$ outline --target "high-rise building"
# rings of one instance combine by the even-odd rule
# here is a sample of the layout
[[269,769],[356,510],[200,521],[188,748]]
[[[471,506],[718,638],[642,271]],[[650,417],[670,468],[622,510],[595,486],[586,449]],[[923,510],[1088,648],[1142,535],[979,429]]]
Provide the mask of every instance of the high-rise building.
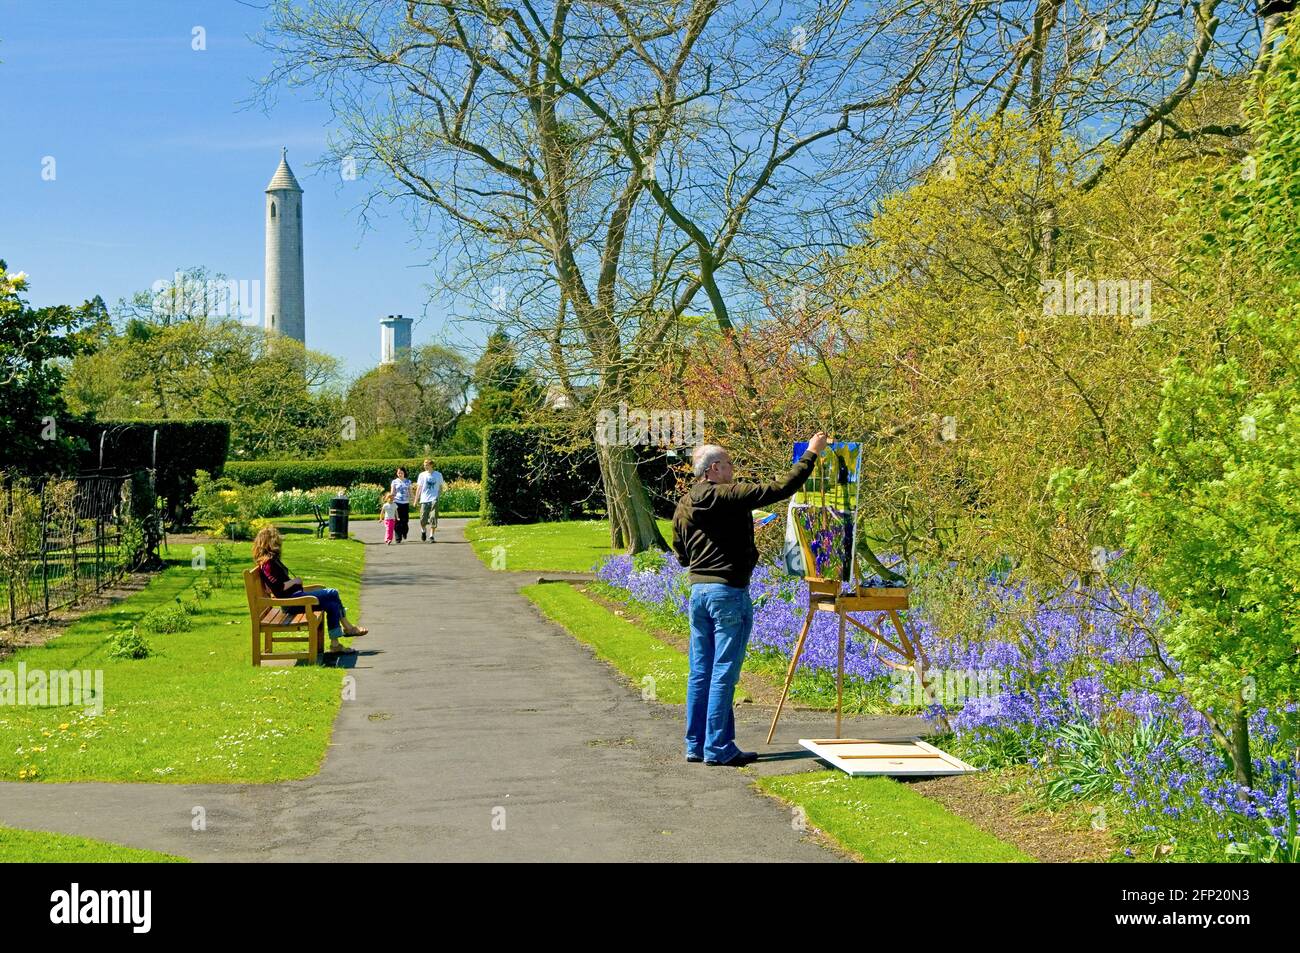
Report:
[[409,355],[411,347],[411,335],[412,319],[407,319],[399,314],[380,318],[381,333],[380,364],[393,364]]

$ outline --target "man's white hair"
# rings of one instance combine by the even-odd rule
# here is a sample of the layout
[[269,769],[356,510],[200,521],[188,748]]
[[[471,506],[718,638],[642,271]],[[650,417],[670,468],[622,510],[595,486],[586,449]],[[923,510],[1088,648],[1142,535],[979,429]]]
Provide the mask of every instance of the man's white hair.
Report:
[[704,444],[695,448],[692,458],[694,475],[701,478],[712,464],[725,458],[727,454],[724,448],[718,445]]

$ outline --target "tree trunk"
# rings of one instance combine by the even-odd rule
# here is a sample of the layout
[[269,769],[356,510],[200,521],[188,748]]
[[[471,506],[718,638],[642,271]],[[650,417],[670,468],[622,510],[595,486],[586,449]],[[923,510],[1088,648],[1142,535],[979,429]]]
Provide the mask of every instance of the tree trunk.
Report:
[[1253,766],[1250,754],[1249,739],[1248,714],[1246,704],[1242,701],[1236,708],[1232,738],[1234,771],[1235,779],[1239,785],[1249,788],[1253,787]]
[[616,517],[613,506],[609,502],[613,495],[608,474],[609,469],[603,453],[598,453],[598,459],[602,482],[610,533],[610,544],[611,550],[623,550],[626,544],[622,525]]
[[615,548],[623,548],[629,555],[650,549],[666,550],[668,546],[658,528],[649,495],[636,469],[636,456],[634,448],[619,444],[598,444],[598,455],[602,478],[606,492],[606,507],[611,526],[611,540]]

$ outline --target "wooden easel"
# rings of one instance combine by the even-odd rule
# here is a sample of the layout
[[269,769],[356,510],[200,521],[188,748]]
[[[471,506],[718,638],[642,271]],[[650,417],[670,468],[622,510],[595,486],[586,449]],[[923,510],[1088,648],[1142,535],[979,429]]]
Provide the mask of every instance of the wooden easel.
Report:
[[[851,623],[905,659],[903,664],[882,657],[881,661],[895,669],[914,671],[929,701],[933,701],[933,689],[926,686],[924,673],[927,662],[919,643],[913,643],[906,633],[897,612],[909,609],[910,589],[906,587],[888,588],[862,588],[849,592],[841,592],[841,582],[808,577],[809,593],[809,610],[793,652],[780,700],[773,717],[767,740],[770,744],[816,612],[834,612],[838,617],[837,701],[835,739],[841,736],[846,624]],[[888,615],[897,634],[898,643],[892,642],[879,632],[852,616],[853,612],[882,612]]]

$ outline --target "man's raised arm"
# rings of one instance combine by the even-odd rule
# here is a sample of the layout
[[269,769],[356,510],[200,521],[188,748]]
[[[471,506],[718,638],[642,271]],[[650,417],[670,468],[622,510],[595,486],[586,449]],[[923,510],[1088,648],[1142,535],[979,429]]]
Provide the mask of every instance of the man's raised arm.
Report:
[[809,446],[798,462],[779,480],[770,483],[738,482],[718,487],[717,492],[719,498],[754,508],[762,507],[787,498],[799,490],[812,474],[818,455],[827,447],[828,439],[824,433],[818,431],[809,442]]

